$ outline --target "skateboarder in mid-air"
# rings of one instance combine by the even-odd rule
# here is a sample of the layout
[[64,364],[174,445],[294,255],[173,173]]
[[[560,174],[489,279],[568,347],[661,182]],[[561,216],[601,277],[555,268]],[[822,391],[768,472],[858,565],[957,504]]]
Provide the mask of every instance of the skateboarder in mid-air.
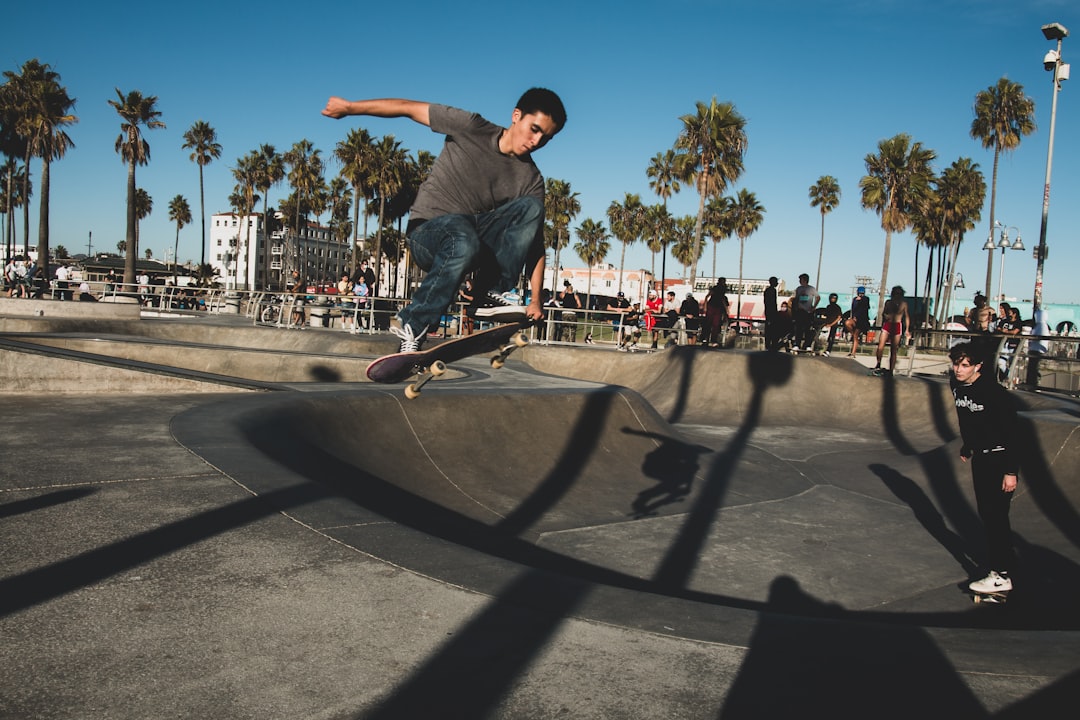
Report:
[[[410,302],[391,322],[391,331],[401,339],[401,353],[419,350],[430,328],[436,327],[468,272],[474,272],[475,300],[467,312],[474,317],[498,322],[542,318],[541,295],[545,266],[543,238],[544,208],[544,180],[531,157],[564,127],[567,113],[555,92],[537,87],[524,93],[513,109],[508,129],[490,122],[479,115],[448,106],[403,99],[380,99],[349,101],[332,96],[322,113],[336,120],[348,116],[407,117],[446,136],[444,146],[411,207],[407,235],[413,258],[427,273]],[[510,305],[500,294],[515,287],[524,267],[532,292],[528,308]]]
[[954,346],[949,353],[953,371],[950,381],[963,443],[960,455],[965,462],[970,460],[978,513],[986,531],[989,554],[989,575],[970,583],[969,588],[979,594],[1005,593],[1013,589],[1013,584],[1009,574],[1013,561],[1013,545],[1009,514],[1012,497],[1017,485],[1018,460],[1015,453],[1016,425],[1017,417],[1009,393],[995,380],[992,363],[988,373],[983,370],[987,354],[976,343],[966,342]]

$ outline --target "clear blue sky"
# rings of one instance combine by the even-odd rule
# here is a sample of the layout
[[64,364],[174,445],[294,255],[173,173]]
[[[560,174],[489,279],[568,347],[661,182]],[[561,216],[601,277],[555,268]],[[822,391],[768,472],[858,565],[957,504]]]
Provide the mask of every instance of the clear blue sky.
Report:
[[[974,96],[1006,75],[1035,100],[1038,130],[1000,162],[997,217],[1020,231],[1029,251],[1006,254],[1004,293],[1023,299],[1032,295],[1048,144],[1052,87],[1041,61],[1052,45],[1039,32],[1043,24],[1056,21],[1071,29],[1062,53],[1075,70],[1059,95],[1044,301],[1080,303],[1080,5],[1073,0],[840,0],[747,3],[716,0],[511,3],[484,0],[395,3],[308,2],[131,4],[106,0],[94,3],[17,3],[5,10],[5,39],[0,49],[0,69],[15,70],[32,57],[51,64],[75,99],[80,123],[69,131],[77,147],[53,166],[51,239],[74,252],[85,252],[90,232],[95,250],[113,250],[124,235],[125,169],[114,149],[120,119],[107,103],[116,88],[157,96],[167,129],[148,132],[152,163],[138,169],[138,183],[154,198],[154,213],[142,223],[141,243],[161,259],[176,233],[166,216],[169,199],[182,193],[198,215],[198,173],[181,145],[183,133],[198,119],[217,129],[224,156],[206,168],[207,214],[227,210],[235,160],[265,142],[283,151],[306,137],[328,157],[350,127],[362,123],[374,136],[393,134],[409,150],[439,151],[442,137],[406,120],[350,119],[335,122],[319,115],[328,95],[364,97],[397,96],[456,105],[505,123],[521,90],[534,85],[548,86],[562,95],[570,115],[567,128],[535,157],[544,175],[568,180],[583,205],[575,226],[587,217],[606,222],[606,207],[629,191],[655,203],[644,171],[653,155],[671,147],[680,129],[679,117],[710,98],[732,102],[748,121],[747,171],[731,191],[750,189],[767,211],[762,227],[746,242],[745,277],[781,276],[793,287],[800,272],[816,273],[821,215],[809,205],[808,188],[823,174],[836,176],[843,192],[840,206],[827,217],[821,291],[849,292],[857,274],[880,278],[885,238],[877,216],[860,208],[858,182],[879,141],[904,131],[937,153],[938,172],[960,157],[971,157],[990,180],[993,155],[969,137]],[[989,200],[979,226],[965,238],[958,263],[970,294],[985,282]],[[888,284],[915,285],[914,240],[907,232],[894,237]],[[718,246],[718,274],[738,277],[738,241]],[[198,258],[200,240],[197,221],[180,232],[180,260]],[[669,204],[676,214],[696,213],[697,196],[687,188]],[[650,254],[640,244],[627,251],[627,267],[651,267]],[[699,266],[706,275],[713,265],[711,245]],[[272,205],[289,192],[283,184],[269,193]],[[680,274],[680,266],[669,258],[668,277]],[[991,291],[997,293],[999,251]],[[35,204],[30,237],[37,238]],[[607,261],[620,262],[616,245]]]

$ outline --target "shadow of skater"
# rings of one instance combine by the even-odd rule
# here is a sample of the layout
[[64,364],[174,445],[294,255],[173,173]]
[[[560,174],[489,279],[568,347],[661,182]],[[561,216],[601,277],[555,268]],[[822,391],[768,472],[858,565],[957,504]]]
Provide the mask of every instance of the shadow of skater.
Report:
[[639,493],[632,503],[632,517],[637,519],[658,515],[658,510],[663,506],[680,502],[688,496],[699,467],[698,459],[701,454],[712,452],[710,448],[689,444],[669,436],[623,428],[622,433],[650,438],[660,443],[657,448],[645,456],[641,469],[645,476],[657,480],[657,484]]
[[880,718],[946,717],[969,718],[989,717],[987,712],[931,638],[921,627],[842,622],[827,618],[843,611],[837,606],[827,605],[804,593],[794,579],[780,576],[771,585],[768,603],[772,612],[763,612],[749,644],[749,651],[717,717],[723,720],[754,718],[822,717],[837,718]]
[[912,480],[886,465],[872,463],[868,468],[879,477],[896,498],[908,505],[919,522],[932,538],[950,553],[968,576],[973,576],[978,568],[978,564],[969,551],[969,545],[963,538],[946,525],[944,518],[924,491]]

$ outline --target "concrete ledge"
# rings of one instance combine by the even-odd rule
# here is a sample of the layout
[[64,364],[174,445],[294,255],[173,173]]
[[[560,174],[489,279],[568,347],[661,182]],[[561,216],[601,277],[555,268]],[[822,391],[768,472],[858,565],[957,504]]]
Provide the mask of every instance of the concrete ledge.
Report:
[[116,302],[91,302],[12,298],[0,298],[0,317],[52,317],[108,319],[139,319],[141,307],[138,303]]

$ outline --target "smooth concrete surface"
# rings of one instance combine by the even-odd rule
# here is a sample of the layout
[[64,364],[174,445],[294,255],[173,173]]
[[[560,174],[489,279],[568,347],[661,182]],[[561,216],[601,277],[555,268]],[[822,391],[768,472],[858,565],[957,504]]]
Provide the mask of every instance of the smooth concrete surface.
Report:
[[[47,299],[14,298],[0,297],[0,318],[26,317],[88,320],[105,319],[137,320],[140,316],[140,306],[136,298],[113,297],[106,298],[112,302],[83,302],[78,300],[64,301]],[[78,297],[78,286],[72,286],[71,291]]]
[[105,371],[110,356],[122,372],[163,377],[159,385],[74,392],[51,370],[43,392],[6,395],[0,487],[0,718],[156,717],[289,718],[731,718],[803,715],[841,717],[1074,717],[1080,696],[1080,519],[1080,414],[1070,401],[1023,394],[1024,471],[1012,514],[1023,566],[1009,606],[975,608],[960,587],[978,568],[982,541],[947,390],[939,378],[875,379],[854,361],[686,348],[624,355],[607,348],[529,346],[497,373],[482,358],[462,362],[455,377],[431,383],[418,401],[405,401],[400,388],[361,382],[364,364],[394,344],[388,336],[354,336],[331,330],[286,331],[219,317],[116,324],[0,321],[0,362],[29,378],[48,361],[78,377]]

